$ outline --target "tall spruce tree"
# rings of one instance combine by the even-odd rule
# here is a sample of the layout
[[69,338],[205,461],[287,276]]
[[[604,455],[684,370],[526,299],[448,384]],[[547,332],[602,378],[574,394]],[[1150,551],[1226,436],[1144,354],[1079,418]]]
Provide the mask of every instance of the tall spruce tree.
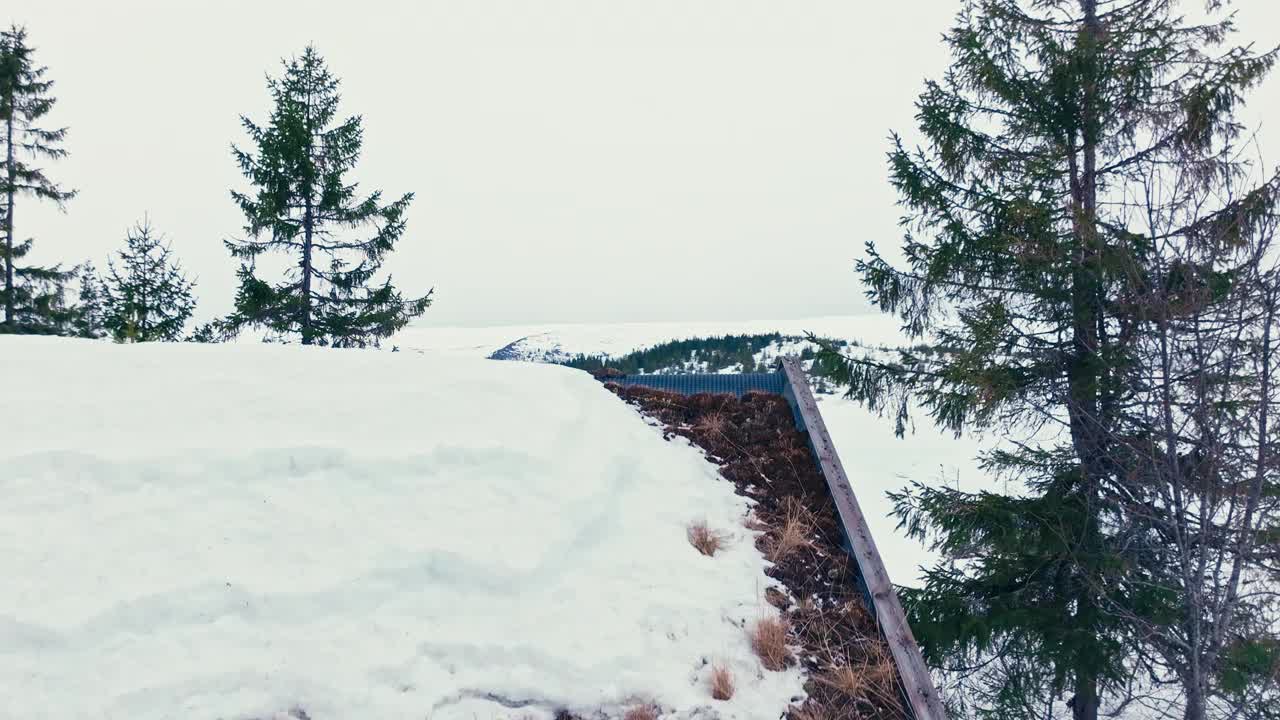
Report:
[[[889,157],[891,177],[906,210],[900,265],[869,244],[858,269],[872,302],[900,317],[915,346],[894,351],[845,354],[830,346],[818,359],[817,370],[846,384],[852,397],[894,417],[900,435],[917,407],[949,431],[990,433],[1007,441],[980,458],[985,471],[1014,480],[1011,491],[971,493],[919,484],[896,497],[899,516],[910,533],[933,541],[945,560],[927,571],[924,587],[902,592],[915,631],[930,662],[954,673],[953,701],[964,713],[993,718],[1054,717],[1065,707],[1076,720],[1096,720],[1103,702],[1122,702],[1151,627],[1178,621],[1184,600],[1161,579],[1165,555],[1149,523],[1134,520],[1137,465],[1134,434],[1145,431],[1132,409],[1135,394],[1149,391],[1141,335],[1152,321],[1140,299],[1150,296],[1155,248],[1162,239],[1147,232],[1146,218],[1187,202],[1187,196],[1153,199],[1145,182],[1175,167],[1197,178],[1200,187],[1238,187],[1248,172],[1238,161],[1236,108],[1273,64],[1275,54],[1221,46],[1233,28],[1214,2],[1204,23],[1185,20],[1176,0],[967,0],[947,36],[954,62],[941,80],[928,82],[916,108],[924,146],[913,150],[896,134]],[[1247,192],[1221,193],[1164,234],[1209,244],[1248,235],[1274,213],[1280,180],[1272,176]]]
[[3,245],[0,250],[4,273],[2,295],[4,317],[0,325],[0,332],[53,334],[65,331],[68,320],[64,284],[74,274],[57,266],[25,266],[18,263],[32,250],[33,240],[17,241],[15,236],[17,199],[23,196],[52,201],[60,206],[76,193],[57,186],[33,160],[62,158],[68,153],[61,147],[67,129],[43,129],[35,124],[51,111],[57,100],[49,94],[54,82],[45,79],[47,68],[35,64],[25,29],[14,26],[0,33],[0,140],[3,144],[0,169],[0,218],[3,222]]
[[154,231],[147,219],[127,233],[126,247],[118,252],[119,265],[110,260],[106,283],[103,324],[116,340],[122,342],[175,341],[182,339],[183,330],[195,307],[193,294],[194,282],[187,279],[163,237]]
[[[406,228],[404,215],[413,197],[412,192],[384,205],[380,190],[361,198],[358,186],[343,178],[359,160],[363,140],[362,119],[357,116],[338,121],[339,83],[313,47],[307,47],[301,57],[284,62],[283,76],[267,80],[274,107],[265,127],[243,116],[241,122],[256,147],[252,152],[232,147],[239,167],[255,189],[252,193],[231,192],[247,221],[244,229],[250,239],[225,242],[232,255],[245,261],[239,271],[240,285],[228,327],[258,326],[279,337],[298,337],[303,344],[361,347],[376,344],[425,311],[431,300],[431,291],[416,299],[404,299],[388,277],[379,284],[373,280]],[[256,259],[270,250],[290,254],[292,265],[281,282],[272,284],[256,276]]]

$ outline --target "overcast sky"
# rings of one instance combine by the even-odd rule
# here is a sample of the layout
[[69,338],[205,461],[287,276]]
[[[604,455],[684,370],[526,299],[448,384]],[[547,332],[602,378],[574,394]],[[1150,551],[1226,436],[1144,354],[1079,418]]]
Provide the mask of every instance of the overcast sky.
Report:
[[[925,77],[940,75],[948,61],[939,39],[958,4],[953,0],[878,2],[786,0],[561,0],[349,1],[37,0],[5,3],[0,19],[27,25],[39,61],[49,66],[59,103],[50,123],[70,126],[69,157],[49,169],[54,177],[81,192],[63,214],[27,203],[15,213],[19,237],[37,237],[36,259],[105,262],[131,224],[147,213],[197,280],[201,318],[230,309],[236,267],[220,240],[240,235],[243,222],[227,191],[244,186],[229,154],[231,142],[243,142],[238,115],[264,120],[269,111],[263,73],[278,73],[279,60],[314,42],[343,83],[344,112],[364,116],[366,145],[356,179],[391,196],[415,191],[407,232],[388,267],[407,295],[435,286],[438,299],[424,323],[474,325],[546,322],[783,318],[866,312],[851,264],[866,240],[896,243],[898,213],[883,163],[889,130],[912,131],[913,102]],[[1269,45],[1280,43],[1280,4],[1274,0],[1237,1],[1245,38]],[[1255,94],[1246,119],[1280,124],[1280,78],[1273,77]],[[1280,154],[1280,130],[1263,125],[1262,146]]]

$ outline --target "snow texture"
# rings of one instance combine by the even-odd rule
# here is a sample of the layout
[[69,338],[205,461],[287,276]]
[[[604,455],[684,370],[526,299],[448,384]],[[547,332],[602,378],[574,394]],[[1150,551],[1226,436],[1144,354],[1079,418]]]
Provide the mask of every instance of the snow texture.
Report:
[[[692,446],[668,441],[582,372],[552,366],[459,358],[470,339],[454,338],[447,352],[418,354],[253,345],[118,345],[78,340],[0,337],[8,384],[0,458],[0,718],[271,719],[298,707],[314,720],[549,718],[561,708],[589,717],[619,717],[631,702],[655,702],[669,718],[775,718],[803,691],[799,671],[764,672],[750,651],[743,625],[772,611],[762,600],[766,566],[740,522],[749,506]],[[710,559],[686,542],[686,524],[701,519],[734,535],[727,549]],[[711,700],[706,682],[713,662],[726,663],[736,674],[738,691],[728,703]]]

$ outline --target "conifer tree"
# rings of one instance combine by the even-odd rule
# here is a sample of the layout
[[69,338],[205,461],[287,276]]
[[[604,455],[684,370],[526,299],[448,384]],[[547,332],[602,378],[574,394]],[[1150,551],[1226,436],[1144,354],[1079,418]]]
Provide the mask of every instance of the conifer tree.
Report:
[[[388,278],[375,282],[380,267],[405,231],[405,212],[414,196],[410,193],[384,204],[380,190],[361,197],[358,186],[344,178],[359,160],[363,139],[362,118],[338,119],[339,82],[313,47],[308,46],[300,57],[284,62],[283,76],[267,80],[274,106],[269,121],[262,126],[243,116],[242,123],[255,147],[247,151],[232,147],[237,163],[254,190],[231,193],[246,219],[246,239],[225,242],[232,255],[242,260],[234,313],[227,320],[228,327],[258,326],[279,337],[297,337],[304,344],[363,347],[376,344],[425,311],[431,301],[431,291],[416,299],[404,299]],[[288,254],[291,265],[282,281],[272,283],[257,277],[256,259],[271,250]]]
[[[1137,341],[1152,323],[1148,300],[1173,301],[1154,254],[1167,239],[1200,246],[1250,238],[1275,211],[1280,179],[1269,176],[1239,191],[1251,171],[1240,163],[1235,109],[1274,63],[1274,54],[1222,46],[1233,28],[1214,2],[1204,23],[1186,21],[1176,0],[967,0],[946,38],[954,62],[941,80],[928,82],[916,106],[924,146],[914,150],[895,134],[889,158],[891,177],[905,209],[901,264],[869,244],[858,269],[871,301],[900,317],[915,346],[888,352],[822,352],[816,369],[848,386],[850,396],[892,416],[901,435],[917,408],[946,430],[983,432],[1009,440],[981,457],[983,470],[1010,479],[1009,491],[972,493],[920,484],[897,497],[899,518],[910,533],[933,541],[945,560],[927,571],[925,587],[902,592],[913,627],[931,664],[955,672],[957,702],[966,713],[993,718],[1055,717],[1064,706],[1075,720],[1096,720],[1104,702],[1121,703],[1150,641],[1149,628],[1182,622],[1185,598],[1163,581],[1165,551],[1140,501],[1159,473],[1134,473],[1143,463],[1136,438],[1155,432],[1134,408],[1136,395],[1150,392],[1147,349]],[[1160,196],[1145,191],[1172,167],[1197,180],[1198,193]],[[1145,220],[1185,209],[1183,220],[1152,234]]]
[[79,292],[79,299],[72,324],[76,336],[84,338],[95,339],[104,337],[105,331],[103,306],[105,291],[102,280],[99,276],[92,262],[87,262],[82,265],[78,276]]
[[18,263],[31,251],[33,239],[18,241],[15,236],[17,199],[25,197],[51,201],[60,206],[75,194],[58,186],[33,161],[41,159],[57,159],[67,155],[62,145],[67,129],[43,129],[35,124],[54,107],[56,99],[49,95],[53,82],[44,78],[48,69],[35,64],[25,29],[14,26],[0,33],[0,143],[4,144],[0,158],[0,218],[3,235],[0,257],[3,262],[3,320],[0,324],[0,332],[52,334],[65,331],[68,319],[63,286],[73,273],[55,266],[23,266]]
[[194,328],[183,341],[197,343],[221,343],[233,338],[235,334],[234,328],[228,328],[224,319],[215,318]]
[[172,254],[168,243],[144,219],[127,234],[126,247],[118,252],[119,267],[111,260],[105,290],[104,324],[116,340],[122,342],[173,341],[181,340],[184,327],[194,310],[193,282],[187,279]]

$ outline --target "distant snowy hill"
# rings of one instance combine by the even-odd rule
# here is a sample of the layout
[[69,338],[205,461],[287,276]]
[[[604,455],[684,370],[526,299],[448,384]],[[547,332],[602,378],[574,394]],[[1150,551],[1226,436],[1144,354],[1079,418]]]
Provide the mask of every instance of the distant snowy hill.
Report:
[[575,355],[565,350],[559,338],[554,333],[543,333],[536,335],[522,337],[490,353],[487,359],[534,362],[555,363],[562,363],[572,359]]

